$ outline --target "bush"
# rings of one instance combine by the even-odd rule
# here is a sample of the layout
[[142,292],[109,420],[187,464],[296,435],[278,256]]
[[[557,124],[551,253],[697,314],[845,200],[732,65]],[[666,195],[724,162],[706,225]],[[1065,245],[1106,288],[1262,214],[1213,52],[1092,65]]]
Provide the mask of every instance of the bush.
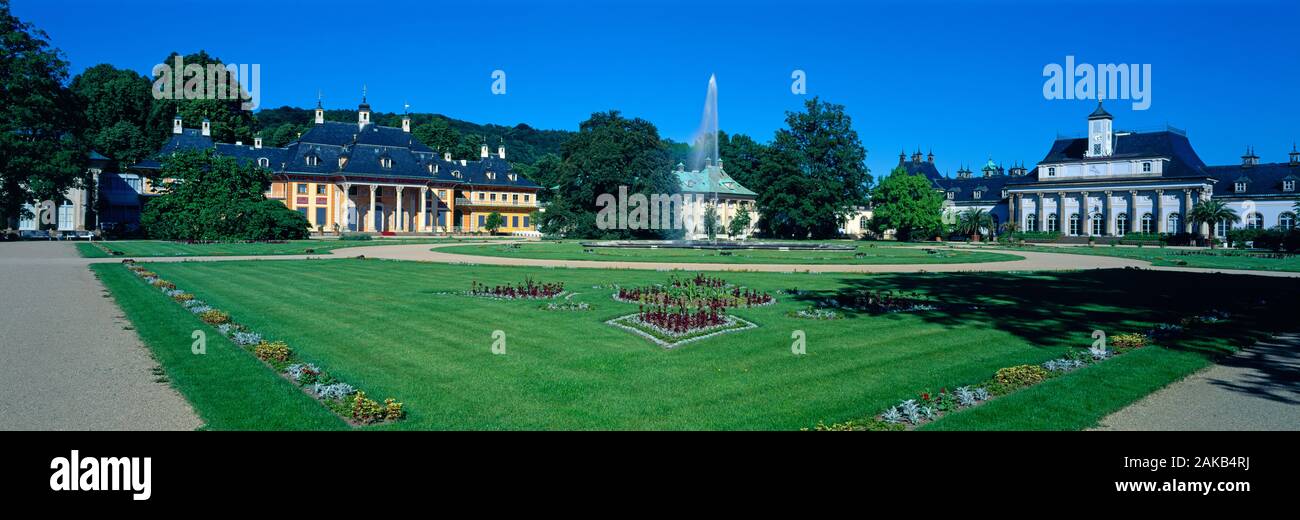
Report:
[[342,233],[338,240],[351,241],[369,241],[373,239],[371,235],[364,233],[352,232]]
[[402,409],[402,403],[396,401],[392,398],[385,399],[384,412],[384,420],[389,421],[394,421],[402,419],[404,416],[404,412]]
[[272,362],[288,362],[292,354],[291,349],[282,341],[278,341],[272,342],[262,341],[253,350],[254,356],[263,361]]
[[384,413],[384,409],[375,400],[367,398],[365,392],[361,391],[357,391],[353,397],[352,418],[358,422],[364,424],[369,424],[381,420]]
[[219,325],[229,323],[231,318],[229,314],[223,311],[213,309],[202,312],[199,315],[200,320],[210,325]]
[[995,373],[995,380],[1004,392],[1036,384],[1047,378],[1048,371],[1041,366],[1035,365],[1021,365],[1017,366],[1000,369]]

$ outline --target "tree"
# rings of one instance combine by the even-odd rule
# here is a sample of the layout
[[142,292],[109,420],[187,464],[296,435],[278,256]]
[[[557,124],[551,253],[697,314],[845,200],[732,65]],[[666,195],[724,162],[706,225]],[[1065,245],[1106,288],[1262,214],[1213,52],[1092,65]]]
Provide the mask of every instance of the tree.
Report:
[[156,150],[160,142],[147,137],[146,123],[153,103],[149,79],[133,70],[120,69],[108,64],[100,64],[89,68],[72,79],[70,88],[78,97],[83,106],[86,119],[86,136],[95,150],[115,160],[120,165],[132,164],[147,157]]
[[84,140],[84,118],[75,94],[65,86],[68,65],[61,51],[51,46],[47,34],[12,15],[9,0],[0,0],[0,219],[5,227],[16,228],[21,217],[31,215],[22,208],[24,204],[48,200],[60,203],[66,190],[87,185],[87,175],[85,167],[88,149]]
[[755,141],[745,134],[738,134],[730,136],[720,130],[719,135],[719,154],[724,163],[724,167],[728,175],[744,186],[757,193],[761,189],[759,172],[764,157],[767,152],[767,147]]
[[719,219],[716,204],[710,203],[706,205],[702,220],[702,225],[706,234],[707,238],[711,241],[716,239],[717,232],[719,228]]
[[806,102],[804,112],[787,112],[786,121],[788,128],[778,130],[761,164],[757,182],[753,182],[762,216],[761,229],[776,236],[796,238],[824,238],[836,236],[842,223],[866,202],[872,178],[864,162],[866,154],[843,106],[819,101],[814,98]]
[[[1210,234],[1212,234],[1214,225],[1224,222],[1231,222],[1237,220],[1239,217],[1235,211],[1222,201],[1218,200],[1205,200],[1194,205],[1188,216],[1192,222],[1199,226],[1203,224],[1208,224],[1210,228]],[[1215,241],[1208,235],[1204,237],[1209,243],[1209,247],[1213,250]]]
[[678,178],[672,171],[667,149],[653,124],[642,119],[627,119],[617,111],[594,113],[562,147],[561,163],[552,176],[548,175],[549,202],[542,216],[542,229],[549,234],[595,238],[659,238],[673,233],[656,229],[632,229],[630,225],[597,226],[597,198],[602,195],[618,197],[621,186],[628,195],[629,203],[633,195],[671,195],[679,192]]
[[455,152],[462,140],[460,133],[451,127],[446,119],[439,117],[434,117],[431,121],[414,127],[412,133],[418,140],[440,153],[447,152]]
[[[231,143],[237,141],[251,142],[255,123],[252,113],[242,109],[242,99],[156,99],[152,104],[146,126],[148,135],[158,143],[164,142],[170,135],[174,116],[179,114],[189,127],[197,126],[205,118],[210,120],[211,136],[214,141]],[[198,65],[206,69],[208,65],[224,66],[221,60],[201,50],[197,53],[185,55],[182,62],[187,66]],[[227,92],[235,92],[237,88],[242,88],[233,77],[228,77],[230,81],[227,87]],[[174,66],[177,53],[173,52],[162,63]],[[182,81],[186,78],[174,70],[173,81]]]
[[991,214],[983,209],[977,208],[970,208],[959,213],[956,225],[956,232],[970,236],[972,241],[979,242],[983,229],[993,229],[993,222]]
[[176,153],[165,158],[159,178],[175,180],[160,186],[161,195],[148,202],[141,213],[141,224],[151,237],[170,240],[259,240],[307,238],[310,227],[306,217],[276,201],[266,200],[264,193],[270,182],[269,171],[252,163],[225,156],[216,155],[212,149]]
[[943,196],[935,189],[927,178],[919,174],[910,174],[901,166],[894,169],[889,176],[882,180],[872,193],[873,213],[869,226],[875,233],[882,233],[890,229],[895,230],[895,236],[900,240],[913,240],[927,238],[941,232]]
[[749,211],[742,206],[738,210],[736,214],[729,223],[727,229],[730,238],[734,239],[745,234],[751,222]]
[[504,225],[504,220],[501,214],[497,212],[491,212],[486,218],[484,228],[487,229],[489,233],[495,235],[498,229]]

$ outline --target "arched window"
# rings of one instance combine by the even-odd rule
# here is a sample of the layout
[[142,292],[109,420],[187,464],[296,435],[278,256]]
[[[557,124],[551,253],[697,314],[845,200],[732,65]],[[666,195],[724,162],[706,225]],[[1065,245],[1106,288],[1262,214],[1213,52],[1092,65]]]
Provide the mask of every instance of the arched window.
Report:
[[1119,213],[1116,218],[1116,231],[1115,235],[1122,237],[1128,232],[1129,226],[1129,221],[1127,213]]
[[1056,214],[1049,214],[1047,218],[1047,232],[1059,232],[1059,227],[1058,218]]
[[1175,212],[1170,214],[1167,219],[1167,232],[1172,233],[1181,233],[1182,231],[1180,227],[1180,214]]
[[1142,233],[1147,234],[1154,233],[1154,219],[1151,213],[1144,213],[1141,218],[1140,224]]
[[1283,212],[1279,217],[1279,226],[1283,229],[1291,229],[1295,227],[1296,223],[1296,214],[1289,212]]
[[1038,217],[1036,213],[1029,213],[1026,217],[1026,231],[1038,231]]
[[1246,224],[1247,228],[1252,229],[1262,229],[1264,220],[1262,216],[1259,212],[1252,212],[1247,216],[1247,220]]
[[1097,236],[1104,235],[1104,228],[1105,218],[1102,214],[1098,213],[1092,216],[1090,221],[1091,223],[1091,234]]
[[1070,215],[1068,225],[1069,223],[1069,235],[1074,236],[1079,235],[1081,231],[1080,224],[1080,218],[1079,214],[1075,213]]
[[269,161],[268,159],[263,157],[264,158],[259,158],[257,159],[257,163],[259,167],[268,167],[269,165]]

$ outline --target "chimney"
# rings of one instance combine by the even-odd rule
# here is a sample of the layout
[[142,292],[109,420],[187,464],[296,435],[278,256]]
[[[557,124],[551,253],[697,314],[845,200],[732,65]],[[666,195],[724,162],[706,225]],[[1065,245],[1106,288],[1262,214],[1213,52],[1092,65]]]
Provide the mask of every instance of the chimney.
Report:
[[182,119],[180,115],[176,114],[173,120],[173,134],[179,134],[183,133]]
[[488,158],[489,156],[489,149],[488,145],[484,144],[481,147],[481,155],[480,153],[481,158]]
[[204,136],[210,136],[210,123],[209,119],[205,117],[202,121],[201,134]]
[[263,147],[263,140],[259,133],[259,135],[254,136],[254,147],[255,149],[259,149]]
[[498,150],[497,154],[499,158],[504,160],[505,158],[505,148],[503,143],[498,146]]

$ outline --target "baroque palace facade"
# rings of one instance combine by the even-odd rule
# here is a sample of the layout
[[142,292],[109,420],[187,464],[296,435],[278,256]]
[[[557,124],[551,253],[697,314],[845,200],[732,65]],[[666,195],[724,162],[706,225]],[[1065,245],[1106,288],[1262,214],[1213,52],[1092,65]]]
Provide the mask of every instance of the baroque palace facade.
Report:
[[[252,163],[272,171],[272,183],[267,195],[302,213],[316,230],[388,233],[468,233],[485,231],[489,214],[499,213],[504,221],[498,232],[535,235],[538,185],[511,170],[502,145],[493,155],[485,143],[477,160],[453,159],[449,153],[440,154],[412,136],[410,116],[404,116],[401,128],[380,126],[372,122],[370,106],[363,100],[358,108],[356,124],[326,121],[320,103],[315,109],[313,126],[295,141],[282,148],[263,146],[260,136],[250,145],[212,142],[209,122],[205,119],[199,129],[185,128],[179,114],[173,121],[173,134],[158,155],[184,150],[215,149],[216,153]],[[134,165],[130,168],[152,182],[162,166],[158,160],[149,160]]]
[[[1087,117],[1088,131],[1086,137],[1056,139],[1045,157],[1033,169],[1018,165],[1008,170],[990,160],[978,175],[963,166],[955,179],[938,173],[932,152],[926,159],[918,151],[909,158],[900,154],[900,165],[911,173],[925,175],[945,196],[945,218],[972,207],[992,213],[996,229],[1002,222],[1014,222],[1017,229],[1081,237],[1119,237],[1131,233],[1168,234],[1191,233],[1225,238],[1228,227],[1269,228],[1294,228],[1297,224],[1295,205],[1300,199],[1300,152],[1293,147],[1286,162],[1262,163],[1251,148],[1237,165],[1207,166],[1197,155],[1183,131],[1169,127],[1159,131],[1133,132],[1114,129],[1112,116],[1100,105]],[[1185,216],[1200,200],[1222,200],[1240,215],[1239,221],[1196,226]]]

